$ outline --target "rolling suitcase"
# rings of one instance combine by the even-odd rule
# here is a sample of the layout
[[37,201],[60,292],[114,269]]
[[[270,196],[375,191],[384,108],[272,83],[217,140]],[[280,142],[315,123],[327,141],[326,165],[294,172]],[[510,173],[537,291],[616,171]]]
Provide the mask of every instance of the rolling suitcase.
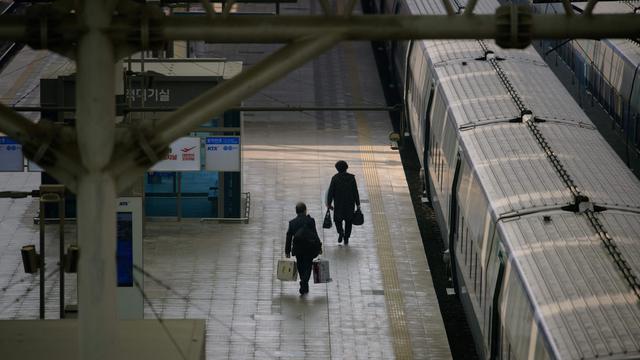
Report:
[[313,273],[313,279],[314,283],[327,283],[332,281],[330,274],[329,262],[330,261],[322,258],[318,258],[313,261],[313,267],[312,265]]
[[277,278],[282,281],[297,281],[298,275],[296,261],[292,259],[285,258],[278,261],[277,270]]

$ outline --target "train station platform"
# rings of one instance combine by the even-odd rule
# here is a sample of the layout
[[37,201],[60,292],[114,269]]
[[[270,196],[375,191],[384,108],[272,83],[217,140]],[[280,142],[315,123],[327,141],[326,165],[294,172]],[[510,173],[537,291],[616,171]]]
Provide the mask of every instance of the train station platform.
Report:
[[[251,192],[251,213],[249,223],[225,223],[192,220],[146,222],[144,232],[144,288],[150,303],[145,305],[145,319],[206,319],[206,359],[329,359],[444,359],[451,358],[448,342],[399,154],[390,148],[388,136],[392,129],[386,112],[248,112],[244,113],[243,164],[243,191]],[[384,105],[385,101],[369,43],[344,43],[249,100],[248,104],[277,101],[293,105]],[[38,317],[37,276],[23,274],[19,251],[22,245],[38,243],[38,228],[32,221],[38,210],[37,199],[0,199],[0,319],[34,319]],[[303,200],[316,221],[324,249],[323,257],[330,261],[333,283],[311,284],[308,296],[298,296],[298,283],[278,281],[275,275],[277,261],[284,256],[285,237],[288,221],[295,216],[294,205]],[[323,200],[337,160],[345,160],[357,180],[365,219],[364,225],[355,227],[348,247],[338,244],[335,229],[320,229],[324,212]],[[4,88],[3,103],[23,96],[37,102],[38,92],[32,79],[47,71],[55,70],[61,60],[55,55],[45,59],[40,51],[28,55],[39,60],[32,65],[25,64],[22,71],[16,66],[7,68],[14,85]],[[0,173],[0,190],[33,190],[39,185],[39,173]],[[47,280],[47,318],[57,318],[58,287],[57,276],[54,271]],[[46,230],[52,250],[47,253],[47,263],[54,265],[58,257],[55,225]],[[67,303],[75,302],[75,283],[72,275],[67,281]],[[75,238],[74,225],[68,224],[67,239]]]

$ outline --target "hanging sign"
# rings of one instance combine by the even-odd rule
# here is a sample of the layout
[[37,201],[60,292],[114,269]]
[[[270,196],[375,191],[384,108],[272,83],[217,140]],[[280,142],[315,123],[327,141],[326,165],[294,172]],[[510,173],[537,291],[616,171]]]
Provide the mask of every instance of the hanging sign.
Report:
[[5,136],[0,136],[0,172],[24,172],[24,159],[22,151],[22,145],[18,143],[10,138]]
[[199,171],[201,167],[200,162],[200,138],[196,137],[184,137],[177,140],[170,145],[170,152],[166,155],[165,159],[159,162],[150,169],[150,171]]
[[236,172],[240,171],[240,160],[241,156],[240,151],[240,136],[223,136],[219,137],[206,137],[206,151],[205,168],[209,171],[225,171]]

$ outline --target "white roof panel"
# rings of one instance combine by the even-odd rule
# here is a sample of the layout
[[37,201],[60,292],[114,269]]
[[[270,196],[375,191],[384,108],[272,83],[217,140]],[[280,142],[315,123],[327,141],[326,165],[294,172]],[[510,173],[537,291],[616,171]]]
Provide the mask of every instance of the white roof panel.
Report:
[[634,209],[640,209],[640,182],[601,136],[598,131],[572,126],[550,123],[538,123],[539,129],[582,193],[590,198],[590,200],[601,206],[616,206]]
[[[559,211],[551,214],[551,221],[545,222],[540,215],[533,215],[500,224],[501,235],[508,240],[510,256],[521,273],[521,278],[530,292],[537,317],[542,319],[556,348],[560,351],[559,358],[574,359],[597,358],[634,358],[640,356],[640,309],[637,298],[613,261],[604,249],[601,240],[583,215]],[[640,214],[604,213],[607,222],[624,221],[640,223]],[[629,238],[635,239],[635,245],[630,249],[635,259],[639,256],[640,248],[637,242],[640,237],[640,228],[629,229]]]
[[488,126],[483,126],[460,132],[465,153],[470,157],[496,218],[503,214],[519,212],[527,209],[557,206],[564,206],[573,202],[572,197],[568,189],[560,179],[528,129],[522,123],[501,123]]

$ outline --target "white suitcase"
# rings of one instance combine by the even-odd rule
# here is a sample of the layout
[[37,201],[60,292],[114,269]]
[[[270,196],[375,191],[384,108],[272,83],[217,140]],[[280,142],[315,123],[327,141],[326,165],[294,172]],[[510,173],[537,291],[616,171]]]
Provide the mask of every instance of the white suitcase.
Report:
[[297,281],[298,275],[296,261],[292,259],[285,258],[278,261],[277,270],[277,278],[282,281]]
[[324,259],[322,258],[318,258],[313,261],[313,277],[314,283],[327,283],[332,281],[330,274],[329,260]]

